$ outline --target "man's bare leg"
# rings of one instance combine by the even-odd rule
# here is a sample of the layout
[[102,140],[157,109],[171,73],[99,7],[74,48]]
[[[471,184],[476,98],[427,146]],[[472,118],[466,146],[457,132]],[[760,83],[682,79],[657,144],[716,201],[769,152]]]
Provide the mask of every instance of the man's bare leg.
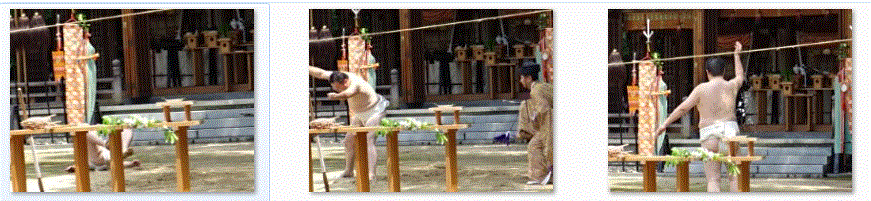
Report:
[[121,138],[122,146],[121,144],[123,158],[126,158],[132,155],[133,155],[133,151],[130,147],[131,141],[132,143],[133,133],[131,129],[123,129],[121,133]]
[[729,176],[730,184],[730,191],[733,192],[740,192],[740,189],[738,184],[738,180],[737,176],[733,176],[731,175]]
[[[705,172],[707,184],[707,192],[720,192],[720,172],[721,162],[709,161],[704,163]],[[717,153],[719,150],[719,144],[720,140],[716,138],[710,138],[702,142],[702,147],[709,151]]]
[[377,150],[374,143],[377,137],[377,133],[375,132],[370,132],[367,134],[368,152],[368,161],[370,182],[372,182],[376,180],[376,168],[375,168],[377,160]]
[[[377,150],[375,144],[377,137],[377,132],[370,132],[367,134],[368,152],[368,160],[370,181],[375,181],[376,177],[376,168],[375,168],[377,160]],[[376,114],[369,118],[365,124],[367,126],[376,126],[380,125],[381,120],[387,113],[383,111]]]
[[354,167],[355,153],[354,138],[356,134],[351,132],[350,133],[346,133],[344,140],[343,139],[345,150],[345,168],[341,176],[342,177],[349,178],[354,176]]

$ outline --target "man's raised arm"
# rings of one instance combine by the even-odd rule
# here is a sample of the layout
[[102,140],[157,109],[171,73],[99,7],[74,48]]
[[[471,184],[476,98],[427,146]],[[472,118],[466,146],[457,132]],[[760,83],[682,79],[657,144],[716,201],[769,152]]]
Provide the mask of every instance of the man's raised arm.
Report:
[[734,58],[735,76],[732,80],[728,81],[731,86],[735,86],[735,88],[740,88],[740,86],[744,83],[745,77],[743,67],[743,65],[740,58],[740,53],[738,53],[742,50],[742,46],[740,42],[736,41],[735,44]]
[[332,73],[332,72],[324,70],[320,68],[312,66],[309,67],[309,72],[310,76],[320,79],[327,80],[329,80],[330,76]]

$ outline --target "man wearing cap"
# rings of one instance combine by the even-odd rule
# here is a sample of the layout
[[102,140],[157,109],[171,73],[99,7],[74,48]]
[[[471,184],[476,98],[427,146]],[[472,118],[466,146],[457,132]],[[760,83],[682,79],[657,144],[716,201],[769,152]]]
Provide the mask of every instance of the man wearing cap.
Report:
[[528,147],[528,176],[529,180],[526,184],[548,184],[551,180],[553,155],[552,140],[552,119],[553,97],[553,86],[548,83],[539,81],[539,65],[529,63],[523,65],[520,69],[520,82],[523,87],[530,89],[530,97],[528,100],[521,102],[518,118],[518,136],[521,138],[529,139]]

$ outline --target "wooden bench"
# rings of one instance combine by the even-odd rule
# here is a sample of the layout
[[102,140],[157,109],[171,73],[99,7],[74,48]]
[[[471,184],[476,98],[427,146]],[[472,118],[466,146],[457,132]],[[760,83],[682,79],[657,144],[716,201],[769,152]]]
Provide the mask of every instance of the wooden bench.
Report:
[[[370,192],[370,186],[368,164],[368,152],[367,133],[383,130],[390,131],[386,134],[387,142],[387,146],[388,192],[401,192],[400,182],[398,147],[398,133],[404,129],[398,128],[388,128],[377,126],[375,127],[339,127],[327,129],[309,129],[310,138],[321,134],[330,133],[355,133],[355,156],[356,188],[358,192]],[[435,112],[436,122],[432,127],[444,132],[447,139],[445,146],[445,159],[446,191],[451,192],[458,192],[458,187],[456,153],[456,130],[468,128],[469,124],[459,124],[460,121],[459,114],[463,107],[445,106],[430,108],[430,110]],[[447,125],[442,125],[441,116],[442,112],[452,112],[454,115],[455,124]],[[310,165],[310,192],[313,191],[313,180],[311,164],[311,160],[309,157]]]
[[[608,158],[608,162],[631,161],[635,161],[643,163],[643,188],[644,192],[657,192],[656,177],[656,163],[666,161],[681,161],[676,166],[676,192],[689,192],[689,161],[700,161],[701,158],[669,156],[648,156],[633,154],[627,154]],[[752,161],[759,161],[764,157],[754,155],[754,144],[757,139],[744,136],[737,136],[726,140],[729,144],[729,156],[724,157],[730,160],[736,162],[741,172],[738,176],[739,188],[741,192],[749,192],[749,178],[750,172],[749,168]],[[747,155],[743,156],[736,156],[740,149],[740,144],[747,144]]]
[[[112,190],[116,192],[126,192],[120,132],[124,129],[128,129],[131,127],[115,125],[63,125],[44,129],[26,130],[10,130],[10,144],[11,150],[10,155],[13,192],[26,192],[26,183],[24,159],[24,140],[26,136],[32,135],[54,133],[69,133],[73,138],[73,143],[75,174],[76,188],[78,192],[91,192],[87,142],[86,136],[89,131],[97,131],[109,128],[115,132],[109,134],[110,166],[112,178]],[[155,124],[153,128],[169,127],[173,128],[178,139],[176,143],[176,171],[177,191],[182,192],[190,192],[190,180],[187,131],[190,126],[199,125],[200,121],[190,120],[190,101],[182,101],[180,102],[168,102],[158,103],[158,106],[162,106],[166,120],[162,123]],[[184,121],[173,122],[170,118],[171,107],[180,107],[184,107],[185,117]]]

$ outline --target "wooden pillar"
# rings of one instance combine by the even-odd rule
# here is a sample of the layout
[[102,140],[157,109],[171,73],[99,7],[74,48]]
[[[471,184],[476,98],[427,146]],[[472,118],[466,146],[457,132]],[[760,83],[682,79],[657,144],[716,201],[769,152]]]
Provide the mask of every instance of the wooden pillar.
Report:
[[13,136],[10,136],[10,157],[11,169],[10,173],[12,184],[12,192],[26,192],[26,170],[24,158],[24,141],[25,137],[22,135],[17,135]]
[[655,192],[657,191],[656,176],[656,165],[657,163],[653,161],[642,161],[643,165],[643,191],[646,192]]
[[183,127],[178,127],[175,133],[178,139],[175,144],[176,156],[176,173],[177,191],[182,192],[190,192],[190,176],[189,165],[188,132],[188,126],[181,126]]
[[739,181],[739,189],[743,192],[749,192],[749,183],[750,167],[750,161],[741,161],[740,164],[740,172],[741,170]]
[[110,169],[112,177],[111,180],[111,186],[114,192],[126,192],[125,181],[124,168],[123,164],[122,143],[121,137],[122,129],[116,129],[109,137],[109,143],[108,143],[110,151]]
[[[425,80],[424,80],[426,72],[418,69],[424,69],[423,57],[419,47],[421,46],[422,40],[419,32],[411,31],[409,32],[400,32],[400,39],[401,73],[402,87],[404,94],[406,103],[413,104],[421,104],[425,101],[426,95]],[[399,12],[400,29],[404,29],[413,28],[419,26],[420,20],[416,20],[419,18],[419,10],[400,9]]]
[[457,168],[456,155],[456,129],[451,129],[446,133],[447,141],[445,145],[445,150],[446,182],[447,192],[458,192]]
[[[125,84],[129,97],[140,100],[148,99],[151,94],[152,87],[150,66],[149,66],[147,45],[140,45],[140,43],[146,43],[152,37],[148,34],[141,33],[144,30],[137,30],[136,27],[145,27],[146,23],[145,20],[136,20],[134,16],[122,17],[122,37],[124,53],[124,62]],[[131,9],[122,9],[122,14],[131,14],[137,12]]]
[[400,183],[399,163],[398,148],[398,131],[393,131],[388,134],[387,139],[387,150],[388,182],[388,192],[401,192]]
[[[693,11],[693,23],[692,27],[693,31],[693,55],[700,55],[705,54],[705,15],[704,10],[698,9]],[[705,67],[704,58],[699,57],[693,59],[693,87],[698,85],[703,82],[707,81]],[[693,119],[699,119],[698,111],[693,110]]]
[[689,190],[689,175],[688,170],[689,170],[688,166],[689,162],[688,161],[684,161],[676,165],[676,191],[679,192],[688,192]]
[[356,186],[358,192],[369,192],[370,190],[369,182],[368,157],[368,149],[367,136],[368,132],[356,132],[355,141],[355,154],[356,162],[355,166],[356,174]]
[[[312,138],[310,134],[309,141],[309,150],[308,154],[309,172],[308,171],[309,179],[309,192],[314,192],[313,177],[313,168],[311,154],[312,156],[311,144]],[[327,182],[326,180],[325,183]]]
[[77,192],[90,192],[91,190],[89,173],[88,156],[87,137],[88,131],[79,131],[74,133],[74,142],[73,146],[75,167],[75,176],[76,186]]

